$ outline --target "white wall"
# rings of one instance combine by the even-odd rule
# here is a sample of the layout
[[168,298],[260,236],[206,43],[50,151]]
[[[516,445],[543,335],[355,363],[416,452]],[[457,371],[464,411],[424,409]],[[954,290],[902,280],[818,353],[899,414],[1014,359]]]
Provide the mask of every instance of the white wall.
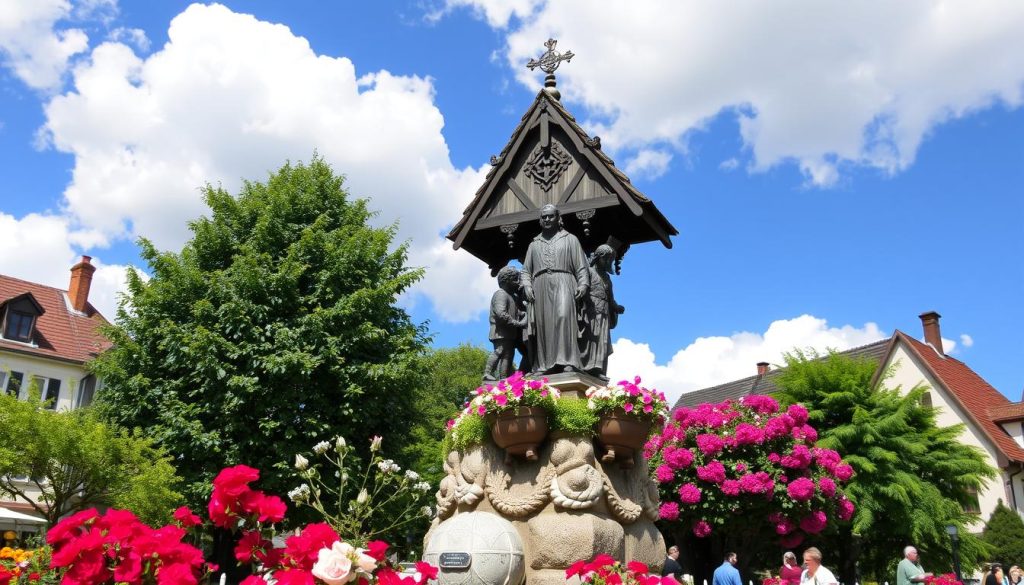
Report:
[[[965,411],[959,407],[954,398],[945,393],[926,369],[911,355],[903,342],[898,341],[885,367],[895,364],[892,376],[885,382],[885,386],[892,388],[900,386],[903,393],[909,392],[914,386],[922,383],[928,387],[933,406],[939,409],[937,419],[938,426],[949,426],[961,423],[965,423],[965,429],[960,438],[963,443],[977,447],[985,454],[988,462],[992,467],[999,468],[996,450],[982,430],[975,425]],[[1001,472],[999,477],[993,479],[978,493],[980,512],[977,520],[967,528],[973,532],[980,532],[1000,499],[1007,505],[1012,505],[1004,485],[1006,480],[1005,474]],[[1018,493],[1018,505],[1024,505],[1024,499]]]
[[21,398],[25,397],[34,376],[61,379],[60,394],[56,402],[56,410],[69,410],[75,406],[78,395],[80,382],[88,374],[83,366],[74,364],[5,351],[0,351],[0,372],[8,373],[12,371],[22,372],[24,375]]

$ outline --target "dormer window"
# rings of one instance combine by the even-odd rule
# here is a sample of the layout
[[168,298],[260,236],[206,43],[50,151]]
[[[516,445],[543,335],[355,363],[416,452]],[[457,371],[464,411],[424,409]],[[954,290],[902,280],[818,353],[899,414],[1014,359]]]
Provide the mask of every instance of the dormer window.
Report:
[[25,313],[14,311],[9,311],[6,321],[6,326],[4,332],[4,336],[6,339],[25,342],[29,342],[31,339],[35,316]]
[[2,333],[4,339],[26,343],[32,343],[37,318],[43,314],[44,310],[29,292],[10,299],[3,303],[3,326]]

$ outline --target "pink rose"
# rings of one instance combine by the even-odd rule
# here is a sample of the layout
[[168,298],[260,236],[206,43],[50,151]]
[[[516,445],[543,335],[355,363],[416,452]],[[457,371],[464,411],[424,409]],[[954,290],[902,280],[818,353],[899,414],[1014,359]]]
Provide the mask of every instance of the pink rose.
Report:
[[356,577],[353,569],[351,556],[354,552],[353,546],[337,540],[330,548],[324,548],[319,551],[317,560],[312,569],[313,576],[323,581],[328,585],[343,585]]
[[685,504],[695,504],[700,502],[702,494],[701,490],[697,486],[692,483],[686,483],[677,490],[681,501]]
[[673,481],[674,477],[674,472],[670,466],[666,465],[660,465],[656,470],[655,474],[658,482],[663,483],[667,483]]
[[678,519],[679,515],[679,509],[678,504],[671,502],[665,502],[667,503],[662,503],[659,509],[659,518],[669,521],[674,521]]
[[711,534],[712,530],[711,526],[704,520],[700,520],[694,524],[693,529],[693,534],[699,538],[703,538]]

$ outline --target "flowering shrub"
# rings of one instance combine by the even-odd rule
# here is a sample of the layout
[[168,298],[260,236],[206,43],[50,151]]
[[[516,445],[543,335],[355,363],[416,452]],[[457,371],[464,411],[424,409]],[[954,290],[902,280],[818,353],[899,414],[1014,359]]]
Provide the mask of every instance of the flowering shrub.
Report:
[[[433,517],[433,509],[428,505],[433,487],[411,468],[404,471],[393,460],[384,458],[381,437],[374,437],[370,446],[370,457],[360,475],[355,474],[356,459],[352,450],[341,436],[331,443],[323,441],[314,445],[309,459],[300,454],[296,455],[295,466],[303,483],[288,493],[291,500],[298,505],[311,507],[331,526],[340,533],[348,535],[349,542],[361,545],[420,520]],[[326,462],[329,473],[326,482],[316,458]]]
[[681,408],[674,411],[668,424],[645,445],[645,453],[651,461],[654,477],[661,487],[660,517],[667,522],[683,522],[698,537],[708,537],[714,530],[736,526],[748,527],[759,518],[765,529],[778,536],[782,545],[789,548],[798,546],[806,535],[823,531],[831,517],[849,521],[853,514],[853,504],[845,497],[841,485],[852,476],[853,470],[835,451],[816,447],[817,433],[807,422],[807,409],[796,404],[783,411],[772,397],[755,395],[719,404],[703,404],[695,408]]
[[586,391],[587,403],[589,408],[599,414],[619,409],[638,418],[662,424],[667,414],[669,408],[664,393],[640,386],[641,381],[640,377],[636,377],[633,382],[622,380],[613,386],[605,387],[591,387]]
[[779,577],[769,577],[761,579],[761,585],[785,585],[786,581]]
[[560,397],[558,390],[547,385],[546,380],[526,380],[521,372],[515,372],[513,375],[494,384],[487,384],[474,390],[465,403],[462,411],[454,418],[446,422],[447,445],[462,448],[482,442],[486,437],[486,417],[516,410],[520,407],[540,407],[551,413],[554,409],[556,400]]
[[48,546],[29,550],[4,546],[0,551],[0,585],[50,585],[58,583],[58,576],[49,567],[50,552]]
[[643,562],[631,561],[624,565],[608,555],[602,553],[589,562],[581,560],[576,562],[566,570],[566,579],[578,576],[582,582],[594,585],[679,585],[672,577],[664,577],[649,574],[649,568]]
[[926,577],[924,581],[926,585],[964,585],[961,581],[957,579],[954,573],[941,574],[942,575]]
[[52,548],[51,567],[59,571],[64,585],[105,585],[114,583],[172,585],[194,585],[209,572],[216,570],[215,566],[206,563],[200,550],[182,541],[187,531],[180,526],[170,525],[155,529],[141,523],[133,513],[125,510],[111,509],[102,515],[94,509],[88,509],[64,519],[47,533],[47,542]]

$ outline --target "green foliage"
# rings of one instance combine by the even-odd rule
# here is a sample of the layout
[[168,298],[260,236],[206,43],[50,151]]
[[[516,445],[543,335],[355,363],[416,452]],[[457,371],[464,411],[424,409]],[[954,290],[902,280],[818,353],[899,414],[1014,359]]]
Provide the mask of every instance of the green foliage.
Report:
[[[0,494],[28,502],[53,526],[62,515],[96,506],[111,506],[133,510],[144,522],[161,523],[169,520],[171,512],[182,498],[173,488],[180,481],[168,457],[147,439],[121,431],[102,421],[88,408],[57,412],[44,407],[40,401],[38,389],[32,389],[26,402],[5,394],[0,396]],[[32,499],[28,490],[38,490],[42,496]],[[31,478],[26,482],[15,480],[18,476]]]
[[450,432],[446,435],[445,448],[445,453],[450,452],[452,450],[464,451],[473,446],[483,444],[491,439],[491,434],[490,427],[484,417],[473,415],[464,417],[462,421],[456,428],[457,432]]
[[595,435],[595,426],[599,418],[597,414],[588,407],[587,400],[563,398],[555,402],[553,410],[549,412],[549,428],[551,432],[560,432],[575,436],[591,437]]
[[1006,571],[1011,566],[1024,564],[1024,522],[1018,514],[1006,506],[1000,501],[986,524],[982,534],[982,540],[991,547],[991,553],[990,560],[1000,562]]
[[316,155],[308,165],[287,163],[264,182],[245,182],[237,197],[208,185],[203,193],[211,214],[189,224],[193,236],[179,253],[158,251],[147,239],[140,240],[141,255],[148,265],[151,278],[129,273],[128,291],[117,314],[117,326],[106,331],[115,345],[96,360],[92,369],[106,381],[98,405],[109,420],[129,428],[138,428],[180,459],[186,494],[192,506],[202,506],[214,475],[225,465],[244,463],[262,470],[262,484],[269,492],[284,493],[293,487],[285,458],[340,433],[361,446],[373,435],[384,435],[399,444],[404,443],[416,408],[408,396],[420,383],[419,363],[426,343],[424,327],[413,324],[406,312],[394,304],[423,273],[406,267],[407,245],[394,245],[395,226],[373,227],[366,200],[350,199],[339,176]]
[[417,415],[410,431],[410,438],[404,447],[403,457],[414,468],[421,471],[426,479],[436,484],[444,475],[442,465],[444,457],[450,449],[443,449],[442,444],[445,433],[445,423],[459,411],[470,392],[479,386],[485,363],[489,352],[479,346],[463,343],[456,347],[432,349],[423,356],[420,367],[423,374],[423,382],[413,390],[413,399]]
[[891,566],[898,555],[893,554],[912,542],[935,573],[951,571],[951,546],[944,526],[954,524],[960,527],[962,563],[966,570],[978,565],[986,553],[986,545],[965,529],[974,519],[962,510],[978,490],[997,473],[986,463],[983,452],[958,441],[964,426],[938,427],[935,409],[920,404],[925,388],[918,386],[905,393],[899,388],[889,389],[870,385],[878,364],[833,353],[823,357],[798,351],[786,356],[786,367],[776,381],[781,391],[776,397],[786,403],[802,403],[809,411],[810,423],[820,431],[818,445],[839,451],[856,472],[845,488],[848,496],[857,506],[852,525],[836,532],[823,545],[840,553],[841,580],[851,580],[853,562],[858,562],[865,575],[881,581],[891,579]]

